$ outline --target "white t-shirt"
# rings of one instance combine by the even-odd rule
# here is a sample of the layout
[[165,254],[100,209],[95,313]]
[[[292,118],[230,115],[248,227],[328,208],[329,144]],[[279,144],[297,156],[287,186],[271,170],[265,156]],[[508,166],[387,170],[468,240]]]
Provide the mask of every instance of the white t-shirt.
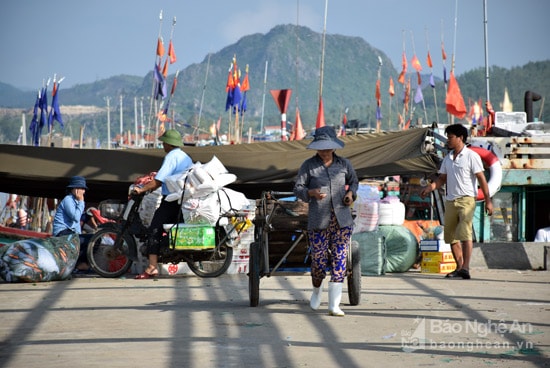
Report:
[[546,228],[542,228],[537,231],[534,241],[537,242],[550,242],[550,227],[544,227]]
[[474,151],[464,147],[454,160],[454,150],[445,156],[438,173],[447,174],[446,185],[446,200],[453,200],[458,198],[467,196],[476,198],[478,191],[476,174],[485,170],[480,156]]

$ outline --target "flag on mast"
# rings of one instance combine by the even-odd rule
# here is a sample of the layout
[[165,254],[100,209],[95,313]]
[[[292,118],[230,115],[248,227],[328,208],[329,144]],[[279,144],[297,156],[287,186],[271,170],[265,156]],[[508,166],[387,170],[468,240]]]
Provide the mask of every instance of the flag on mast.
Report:
[[446,100],[445,100],[447,112],[455,116],[460,119],[463,119],[466,115],[467,111],[465,105],[463,97],[461,93],[460,88],[456,80],[453,72],[451,70],[447,92]]
[[176,56],[172,40],[170,40],[169,45],[168,52],[168,56],[170,60],[170,64],[172,64],[176,62],[177,60],[177,56]]
[[52,92],[52,102],[51,109],[49,114],[48,123],[48,130],[51,131],[53,127],[53,122],[54,120],[58,121],[62,129],[64,128],[64,124],[60,110],[58,98],[58,93],[59,85],[61,81],[57,82],[54,81]]
[[241,88],[242,96],[241,107],[240,105],[241,116],[247,109],[247,92],[250,88],[249,81],[248,72],[249,74],[249,66],[247,63],[245,70],[245,76],[242,83]]
[[325,122],[324,111],[323,100],[321,96],[319,99],[319,105],[317,117],[316,122],[316,129],[323,127],[326,125]]
[[37,92],[35,103],[33,110],[33,115],[31,123],[29,127],[30,132],[31,130],[32,138],[32,144],[36,146],[38,146],[39,142],[39,129],[38,112],[40,101],[41,96],[40,93],[40,88]]

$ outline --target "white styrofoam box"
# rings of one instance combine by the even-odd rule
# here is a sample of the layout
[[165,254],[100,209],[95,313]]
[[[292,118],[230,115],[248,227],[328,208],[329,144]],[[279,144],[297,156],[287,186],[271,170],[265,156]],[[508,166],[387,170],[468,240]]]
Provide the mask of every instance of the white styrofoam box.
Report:
[[403,225],[405,218],[405,206],[402,202],[398,201],[394,201],[388,202],[381,201],[379,207],[379,212],[378,225]]
[[249,248],[234,248],[234,251],[232,261],[226,273],[229,274],[248,273],[249,255]]
[[170,263],[166,264],[160,263],[158,264],[159,274],[162,275],[169,276],[182,275],[186,275],[193,274],[193,273],[189,268],[186,262],[179,262],[181,263],[174,264]]
[[443,240],[421,240],[420,243],[420,251],[423,252],[451,252],[451,246]]

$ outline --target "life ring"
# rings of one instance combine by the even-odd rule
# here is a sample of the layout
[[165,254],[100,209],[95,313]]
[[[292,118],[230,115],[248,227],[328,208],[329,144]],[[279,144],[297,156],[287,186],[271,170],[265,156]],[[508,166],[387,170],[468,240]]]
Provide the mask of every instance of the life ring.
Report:
[[[475,146],[470,146],[469,148],[478,154],[481,158],[485,166],[489,168],[490,177],[487,183],[489,191],[490,197],[493,197],[500,189],[502,181],[502,167],[499,160],[497,156],[487,149]],[[478,201],[483,201],[485,198],[482,190],[478,187],[478,193],[476,199]]]

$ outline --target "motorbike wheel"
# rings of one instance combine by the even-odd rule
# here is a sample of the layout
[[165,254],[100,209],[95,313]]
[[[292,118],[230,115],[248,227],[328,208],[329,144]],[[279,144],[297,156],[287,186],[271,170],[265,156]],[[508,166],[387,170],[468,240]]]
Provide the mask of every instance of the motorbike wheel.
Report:
[[120,248],[115,248],[115,241],[121,234],[114,228],[104,228],[96,232],[89,241],[87,252],[88,261],[93,270],[102,277],[111,278],[119,277],[128,272],[132,264],[132,260],[128,256],[130,247],[136,247],[134,238],[128,234],[124,234]]
[[205,250],[201,251],[195,255],[193,255],[193,260],[188,260],[187,263],[192,272],[196,274],[198,277],[209,278],[217,277],[225,273],[231,264],[233,256],[233,248],[229,246],[225,242],[211,250]]

